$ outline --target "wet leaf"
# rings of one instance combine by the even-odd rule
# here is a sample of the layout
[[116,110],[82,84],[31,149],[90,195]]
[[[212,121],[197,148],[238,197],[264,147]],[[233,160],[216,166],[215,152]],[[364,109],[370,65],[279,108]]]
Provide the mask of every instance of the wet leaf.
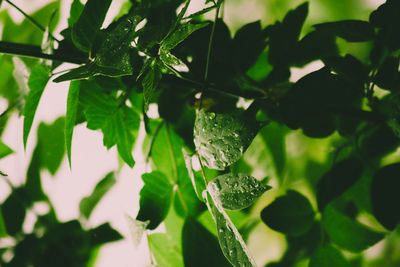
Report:
[[179,25],[177,29],[170,35],[165,39],[162,42],[160,49],[162,49],[166,51],[170,51],[172,49],[184,40],[190,35],[197,30],[202,28],[208,25],[208,23],[204,23],[194,24],[189,22],[184,24]]
[[103,179],[98,182],[96,186],[92,192],[89,196],[83,198],[80,202],[79,206],[80,214],[84,216],[88,220],[92,212],[96,206],[101,200],[104,196],[116,183],[116,181],[115,176],[113,172],[109,172]]
[[272,187],[265,185],[260,181],[249,175],[243,174],[235,174],[229,173],[227,174],[219,176],[214,179],[208,184],[207,189],[213,196],[213,198],[218,198],[222,205],[223,209],[234,210],[239,210],[245,208],[249,206],[263,194],[263,193]]
[[197,151],[202,161],[208,168],[222,170],[234,163],[239,159],[251,143],[259,129],[256,124],[238,114],[208,112],[201,110],[197,113],[194,128],[194,142]]
[[162,76],[160,67],[159,67],[158,63],[154,60],[150,65],[148,70],[144,75],[142,82],[143,92],[144,96],[145,110],[147,110],[149,105],[153,99],[156,89],[157,91],[159,81],[160,81]]
[[355,252],[360,252],[375,244],[385,237],[383,233],[376,232],[354,220],[342,214],[336,210],[329,204],[325,209],[322,218],[322,224],[330,239],[333,242],[344,249]]
[[266,225],[275,230],[291,236],[300,236],[310,230],[313,224],[315,214],[310,203],[306,197],[295,191],[289,190],[285,195],[277,198],[269,205],[262,210],[261,214],[261,218]]

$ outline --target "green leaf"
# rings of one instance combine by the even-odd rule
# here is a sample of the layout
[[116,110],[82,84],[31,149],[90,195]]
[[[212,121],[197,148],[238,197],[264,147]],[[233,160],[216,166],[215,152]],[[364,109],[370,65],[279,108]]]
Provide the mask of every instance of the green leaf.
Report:
[[28,84],[30,90],[26,98],[26,101],[24,109],[24,113],[23,138],[24,146],[26,149],[26,145],[29,134],[40,99],[43,92],[49,79],[50,79],[49,70],[44,65],[40,64],[36,64],[32,69],[29,77]]
[[295,191],[289,190],[285,196],[279,197],[272,203],[262,210],[261,215],[262,221],[271,228],[275,230],[291,236],[299,236],[307,232],[312,226],[315,214],[310,203],[306,197]]
[[350,265],[347,261],[346,259],[340,251],[328,243],[329,244],[320,244],[314,252],[310,258],[309,267],[350,267]]
[[381,88],[391,90],[395,90],[397,85],[398,87],[399,85],[399,81],[400,83],[398,71],[399,67],[399,58],[393,57],[387,57],[379,68],[377,73],[374,78],[374,82]]
[[199,201],[197,197],[192,184],[188,176],[183,176],[178,182],[177,187],[175,187],[174,204],[174,208],[178,215],[184,218],[189,217],[187,216],[195,217],[203,211],[205,207],[202,202]]
[[198,199],[203,202],[205,202],[205,200],[203,197],[202,192],[207,189],[206,188],[206,187],[203,180],[193,172],[192,165],[192,157],[185,151],[187,150],[182,149],[182,150],[184,157],[186,167],[194,189]]
[[207,189],[213,197],[219,199],[224,209],[233,210],[239,210],[245,208],[249,206],[256,200],[265,192],[272,187],[265,185],[260,181],[249,175],[243,174],[235,174],[229,173],[227,174],[218,176],[214,179],[207,185]]
[[65,137],[64,133],[65,127],[65,117],[60,117],[51,124],[41,123],[38,128],[38,145],[40,146],[39,150],[41,167],[46,168],[53,176],[61,164],[65,151]]
[[267,34],[262,30],[260,21],[256,21],[245,25],[237,31],[233,39],[232,43],[233,47],[233,51],[232,55],[236,70],[240,73],[245,72],[254,64],[266,46],[267,42],[266,41]]
[[41,179],[40,171],[41,169],[41,164],[40,151],[41,147],[39,143],[34,150],[31,159],[26,175],[27,176],[25,184],[26,191],[25,191],[28,197],[33,201],[35,201],[48,200],[46,195],[43,193]]
[[255,123],[241,115],[230,113],[221,113],[207,112],[202,109],[197,113],[194,128],[194,143],[197,151],[202,161],[208,168],[222,170],[234,163],[239,159],[248,147],[257,133],[259,129]]
[[216,266],[220,267],[225,266],[231,266],[226,260],[222,253],[220,248],[216,237],[207,230],[199,223],[194,219],[189,217],[185,222],[182,232],[182,252],[185,266],[197,267],[210,266]]
[[105,243],[121,240],[123,237],[121,234],[111,227],[109,223],[105,223],[93,229],[89,230],[88,234],[90,235],[90,245],[92,246],[96,246],[101,245]]
[[162,49],[166,51],[170,51],[172,49],[184,40],[190,35],[194,32],[208,25],[208,23],[203,23],[195,24],[188,22],[189,23],[182,24],[170,35],[165,39],[162,41],[160,49]]
[[25,218],[26,212],[25,208],[21,200],[15,191],[2,203],[1,208],[3,217],[6,230],[9,235],[14,236],[18,233],[22,231],[22,226]]
[[322,222],[323,226],[329,237],[331,241],[335,243],[342,248],[350,251],[357,252],[362,251],[375,244],[385,237],[383,233],[376,232],[372,230],[352,219],[342,214],[336,210],[329,204],[325,209],[322,218]]
[[0,209],[0,239],[3,238],[8,237],[8,235],[5,224],[2,213],[2,209]]
[[168,212],[172,198],[173,186],[168,179],[163,173],[156,171],[152,171],[154,172],[142,174],[142,178],[145,184],[140,192],[140,209],[136,219],[141,221],[145,221],[150,220],[148,227],[148,229],[155,229],[165,218]]
[[110,172],[98,183],[92,192],[89,196],[83,198],[80,202],[79,206],[80,214],[84,216],[88,220],[92,212],[96,206],[104,196],[116,183],[116,179],[114,173],[115,172]]
[[115,145],[117,145],[118,152],[122,159],[131,167],[133,167],[135,162],[131,152],[140,124],[140,117],[136,112],[126,106],[120,105],[118,100],[109,95],[104,92],[104,88],[99,87],[96,83],[87,81],[82,82],[80,92],[80,100],[84,106],[84,111],[87,121],[87,128],[94,130],[101,129],[104,136],[103,142],[108,149]]
[[72,28],[72,39],[75,45],[82,51],[87,52],[91,51],[95,38],[101,27],[105,18],[107,12],[112,1],[110,0],[88,0],[85,5],[83,10],[78,19]]
[[319,181],[317,185],[317,199],[319,210],[323,211],[326,205],[341,195],[361,178],[361,176],[363,169],[363,164],[357,159],[351,158],[342,161],[334,165]]
[[346,54],[345,57],[341,57],[337,56],[335,57],[331,57],[325,60],[325,63],[333,69],[338,74],[343,76],[347,79],[357,84],[362,84],[367,80],[368,76],[368,69],[356,58],[350,54]]
[[150,63],[148,71],[145,73],[141,84],[142,84],[143,89],[144,99],[145,110],[147,110],[149,105],[153,99],[156,89],[157,91],[159,81],[160,81],[162,76],[160,68],[156,60],[154,60]]
[[184,267],[184,265],[181,252],[178,244],[175,243],[179,240],[173,239],[170,235],[163,233],[155,233],[148,236],[149,247],[157,262],[157,266],[170,267]]
[[371,194],[372,210],[374,215],[381,224],[390,230],[394,230],[396,226],[400,223],[400,214],[397,210],[398,205],[394,203],[400,203],[400,198],[398,193],[399,183],[400,163],[396,163],[382,167],[376,172],[373,178],[371,186]]
[[14,153],[14,151],[0,140],[0,159],[5,157],[13,153]]
[[330,22],[313,25],[317,30],[325,32],[342,38],[349,42],[361,42],[368,41],[374,38],[374,30],[372,26],[368,22],[364,21],[356,20],[341,20],[343,21]]
[[73,1],[70,8],[70,12],[68,20],[68,26],[70,27],[74,25],[78,20],[84,8],[84,6],[81,2],[80,0],[73,0]]
[[71,155],[72,141],[73,131],[76,121],[79,99],[80,86],[81,86],[80,82],[74,81],[73,80],[70,84],[67,100],[66,120],[65,127],[65,140],[67,151],[68,158],[70,166],[71,167],[72,162]]
[[178,58],[172,54],[170,52],[163,49],[160,49],[160,58],[163,63],[168,66],[179,67],[187,67],[185,63],[183,62]]

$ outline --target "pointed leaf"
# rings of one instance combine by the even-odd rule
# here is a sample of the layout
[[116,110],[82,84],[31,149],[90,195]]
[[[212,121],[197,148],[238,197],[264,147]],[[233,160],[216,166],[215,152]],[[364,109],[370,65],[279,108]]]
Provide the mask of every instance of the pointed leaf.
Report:
[[47,83],[50,78],[49,71],[46,67],[40,64],[36,64],[32,69],[29,77],[28,84],[30,90],[27,96],[24,111],[24,116],[23,137],[24,146],[25,148],[29,134],[34,118],[36,111],[38,105],[42,94],[45,88]]
[[123,237],[121,234],[111,227],[109,223],[105,223],[95,228],[88,231],[88,233],[90,236],[90,245],[92,246],[96,246],[101,245],[105,243],[121,240]]
[[140,192],[140,209],[136,219],[142,221],[151,220],[147,228],[152,230],[156,228],[165,218],[169,210],[172,197],[173,189],[173,185],[169,181],[165,175],[161,172],[153,171],[154,172],[142,174],[142,178],[145,184]]
[[291,236],[299,236],[307,232],[312,226],[315,214],[308,199],[296,191],[289,190],[285,196],[279,197],[261,212],[261,217],[264,223],[268,225],[271,228],[275,230]]
[[[204,191],[207,202],[207,206],[210,212],[213,216],[215,222],[217,226],[218,239],[220,244],[220,246],[224,255],[229,261],[233,266],[238,267],[247,266],[252,267],[256,266],[255,262],[252,258],[244,241],[237,229],[223,208],[221,203],[217,195],[215,195],[213,190],[209,191]],[[212,202],[207,196],[208,194],[211,196]],[[211,208],[211,203],[213,205]]]
[[238,160],[249,146],[259,129],[255,123],[241,115],[228,113],[215,113],[201,110],[197,113],[194,128],[194,142],[197,151],[202,161],[208,168],[220,170],[224,169]]
[[216,266],[221,267],[225,266],[227,267],[231,266],[227,261],[223,255],[219,246],[217,238],[208,231],[199,223],[193,218],[189,217],[185,222],[182,232],[182,252],[184,260],[185,266],[199,267],[208,266]]
[[162,76],[161,71],[156,61],[153,61],[153,62],[149,68],[142,81],[143,92],[144,96],[145,106],[145,110],[147,110],[148,106],[151,102],[158,87],[158,84],[161,79]]
[[76,118],[78,109],[79,98],[80,86],[80,82],[78,81],[74,81],[70,83],[70,85],[67,100],[66,120],[65,129],[65,140],[67,151],[68,158],[70,166],[70,168],[72,163],[71,154],[72,142],[73,130],[76,122]]
[[88,53],[91,49],[97,33],[98,33],[102,25],[105,18],[107,12],[112,1],[110,0],[88,0],[85,5],[83,10],[78,19],[72,28],[72,39],[75,45],[81,50]]
[[364,21],[356,20],[341,20],[343,21],[330,22],[319,24],[313,26],[318,30],[323,31],[328,33],[342,38],[350,42],[359,42],[368,41],[374,38],[374,30],[372,26],[368,22]]
[[80,202],[79,206],[80,214],[84,216],[88,220],[92,212],[96,206],[101,200],[104,196],[116,183],[114,172],[110,172],[98,183],[92,192],[89,196],[83,198]]
[[221,203],[223,208],[230,210],[239,210],[245,208],[249,206],[256,200],[266,191],[272,187],[265,185],[260,181],[251,176],[244,174],[235,174],[229,173],[227,174],[218,176],[210,182],[207,186],[207,190],[212,193],[212,195],[218,198]]
[[309,267],[350,267],[350,265],[347,261],[346,259],[340,251],[331,245],[329,244],[322,244],[317,247],[317,248],[312,255],[310,259]]
[[172,49],[177,45],[180,43],[190,35],[197,30],[202,28],[208,25],[208,23],[204,23],[194,24],[189,22],[184,24],[179,25],[177,29],[169,36],[162,42],[160,49],[164,49],[164,50],[168,51]]
[[341,195],[354,184],[360,179],[363,169],[363,164],[357,159],[351,158],[342,161],[334,165],[319,181],[317,185],[317,199],[319,210],[323,211],[323,210],[327,204]]
[[68,26],[70,27],[74,25],[78,20],[84,8],[84,6],[81,2],[80,0],[73,0],[72,4],[71,5],[70,12],[68,20]]
[[137,220],[134,219],[130,216],[125,214],[125,218],[126,218],[133,242],[134,247],[136,248],[140,245],[142,238],[146,231],[148,225],[150,221],[146,221],[144,222]]
[[14,153],[14,151],[0,140],[0,159],[9,155],[10,154]]
[[400,195],[398,191],[400,184],[399,173],[400,175],[400,162],[395,164],[387,165],[377,171],[373,178],[371,186],[371,194],[372,210],[374,215],[381,224],[390,230],[394,230],[396,226],[400,223],[400,213],[398,208],[399,206],[395,203],[400,203]]
[[336,244],[344,249],[355,252],[360,252],[375,244],[385,237],[383,233],[376,232],[337,211],[329,204],[325,209],[322,218],[322,223],[324,228],[332,242],[336,243]]

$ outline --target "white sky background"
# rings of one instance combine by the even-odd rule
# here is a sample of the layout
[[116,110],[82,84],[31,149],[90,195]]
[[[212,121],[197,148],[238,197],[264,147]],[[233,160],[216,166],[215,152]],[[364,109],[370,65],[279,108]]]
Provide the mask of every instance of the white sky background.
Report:
[[[118,159],[116,149],[112,148],[108,152],[103,145],[103,134],[99,131],[92,131],[86,128],[86,123],[75,127],[72,145],[72,172],[69,168],[66,156],[55,177],[51,177],[48,172],[42,172],[42,179],[44,190],[49,196],[56,209],[58,220],[65,221],[76,219],[79,214],[79,201],[85,196],[89,195],[98,181],[104,177],[108,172],[118,169]],[[103,246],[96,264],[97,267],[105,267],[114,266],[121,267],[130,266],[139,267],[148,265],[150,261],[146,240],[142,239],[142,244],[137,248],[133,247],[125,214],[135,218],[139,208],[139,192],[143,184],[140,177],[145,170],[144,160],[141,151],[141,145],[138,145],[134,153],[136,164],[132,170],[125,164],[117,178],[118,182],[104,198],[93,212],[88,225],[94,227],[107,221],[126,238],[122,241],[111,243]],[[65,116],[66,104],[69,82],[57,83],[49,82],[39,104],[25,153],[22,140],[23,118],[13,114],[2,137],[2,141],[9,146],[16,152],[0,161],[0,170],[8,174],[11,182],[15,185],[21,185],[25,180],[26,171],[33,150],[36,144],[36,131],[40,121],[52,122],[60,116]],[[50,1],[44,0],[13,0],[16,4],[29,14],[39,7],[43,6]],[[66,27],[71,0],[62,1],[60,23],[55,33]],[[108,14],[104,25],[108,25],[118,12],[123,0],[114,0]],[[0,178],[0,203],[4,201],[9,193],[11,188]],[[202,8],[205,0],[192,0],[188,13],[192,13]],[[3,1],[2,8],[9,8],[11,14],[17,21],[21,21],[23,17]],[[308,68],[304,71],[297,70],[290,80],[295,80],[311,70]],[[245,21],[255,21],[265,15],[261,14],[254,14]],[[368,0],[367,2],[375,7],[381,4],[385,0]],[[0,111],[5,110],[7,105],[5,101],[0,98]],[[32,229],[34,222],[29,220],[24,226],[26,230]],[[317,63],[312,63],[311,68],[315,69],[321,66]],[[229,17],[230,10],[226,9],[224,14]],[[74,65],[65,65],[64,69],[72,67]],[[252,4],[250,9],[254,10]],[[236,13],[233,9],[232,14]]]

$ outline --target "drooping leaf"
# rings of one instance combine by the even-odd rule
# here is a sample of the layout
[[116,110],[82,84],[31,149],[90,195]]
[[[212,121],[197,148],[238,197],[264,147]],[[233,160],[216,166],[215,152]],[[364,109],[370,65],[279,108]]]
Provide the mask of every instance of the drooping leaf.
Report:
[[116,180],[115,176],[113,172],[110,172],[98,183],[92,192],[89,196],[83,198],[80,202],[79,206],[80,214],[84,216],[88,220],[92,212],[96,206],[101,200],[106,193],[116,184]]
[[165,233],[155,233],[148,236],[148,240],[150,249],[156,260],[158,266],[169,267],[184,267],[183,259],[182,258],[182,254],[176,243],[179,240],[174,240],[171,236]]
[[65,137],[64,133],[65,127],[65,117],[60,117],[51,124],[41,123],[38,128],[38,140],[40,159],[40,164],[42,168],[46,168],[53,176],[61,164],[65,153],[65,142],[64,144]]
[[24,121],[23,134],[24,148],[26,145],[29,134],[33,121],[36,111],[38,105],[42,94],[45,88],[47,83],[50,78],[49,71],[46,67],[41,64],[37,64],[32,68],[31,73],[29,77],[28,84],[30,90],[26,98],[26,101],[24,109]]
[[158,87],[158,84],[161,79],[162,76],[160,68],[155,60],[150,63],[148,71],[145,73],[142,82],[143,92],[144,96],[145,110],[147,110],[148,106],[151,102]]
[[14,151],[0,140],[0,159],[9,155],[13,153],[14,153]]
[[350,265],[346,259],[343,255],[339,250],[328,243],[327,244],[323,244],[319,245],[312,255],[310,259],[309,267],[349,267]]
[[344,215],[336,210],[330,205],[328,205],[323,212],[322,221],[323,226],[329,237],[331,241],[335,243],[344,249],[355,252],[360,252],[375,244],[379,241],[384,238],[384,234],[374,231],[352,219]]
[[99,31],[102,25],[105,18],[107,12],[112,1],[110,0],[88,0],[83,9],[78,19],[72,28],[72,39],[75,45],[81,50],[85,52],[91,51],[96,35]]
[[390,230],[394,230],[396,226],[400,221],[400,213],[398,210],[398,205],[394,203],[400,203],[398,191],[400,181],[399,177],[400,169],[400,163],[388,165],[383,167],[376,172],[373,178],[371,186],[371,194],[372,210],[374,215],[381,224]]
[[291,236],[298,236],[307,232],[312,226],[315,214],[308,199],[296,191],[289,190],[285,196],[279,197],[273,202],[262,210],[261,214],[261,218],[266,225],[275,230]]
[[208,231],[199,223],[194,219],[189,217],[185,222],[182,232],[182,252],[185,266],[201,267],[206,266],[231,266],[227,261],[223,255],[219,246],[217,238]]
[[70,84],[67,100],[66,118],[65,129],[65,140],[68,158],[70,166],[71,167],[72,162],[71,155],[72,141],[73,131],[76,121],[79,99],[80,86],[80,82],[78,81],[72,81]]
[[197,151],[202,161],[208,168],[220,170],[224,169],[238,160],[249,146],[259,129],[255,121],[253,122],[247,118],[239,114],[221,113],[207,112],[202,109],[197,113],[194,128],[194,142]]
[[160,49],[162,49],[166,51],[170,51],[172,49],[184,40],[190,35],[197,30],[202,28],[208,25],[208,23],[204,23],[194,24],[189,22],[184,24],[179,25],[177,29],[162,42]]
[[227,174],[218,176],[214,179],[207,185],[207,189],[214,197],[218,198],[221,203],[223,208],[230,210],[239,210],[245,208],[249,206],[263,194],[263,193],[272,187],[265,185],[260,181],[249,175],[243,174],[235,174],[229,173]]
[[360,179],[363,169],[362,162],[354,158],[350,158],[342,161],[334,165],[319,181],[317,187],[317,199],[319,210],[323,211],[323,210],[327,204],[341,195],[348,189],[356,182]]
[[374,32],[373,28],[369,23],[365,21],[355,20],[341,20],[343,21],[330,22],[313,25],[318,30],[323,31],[328,33],[342,38],[350,42],[359,42],[368,41],[374,38]]
[[168,212],[172,198],[173,190],[173,186],[170,182],[168,178],[162,173],[157,171],[152,171],[154,172],[142,174],[142,178],[145,184],[140,192],[140,209],[136,219],[141,221],[145,221],[149,220],[150,222],[147,229],[155,229],[165,218]]
[[93,229],[90,229],[88,233],[90,237],[90,241],[89,241],[91,246],[96,246],[101,245],[105,243],[116,241],[117,241],[123,238],[120,233],[119,233],[114,229],[111,227],[109,223],[105,223]]

